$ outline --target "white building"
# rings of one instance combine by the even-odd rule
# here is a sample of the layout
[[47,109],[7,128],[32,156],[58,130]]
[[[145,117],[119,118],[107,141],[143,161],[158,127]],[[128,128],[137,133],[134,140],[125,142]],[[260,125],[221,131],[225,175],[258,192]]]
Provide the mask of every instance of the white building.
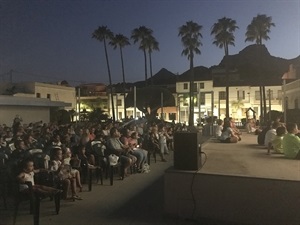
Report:
[[56,101],[68,103],[71,103],[71,105],[65,108],[66,110],[75,109],[76,107],[76,95],[75,88],[62,85],[44,83],[34,82],[24,82],[19,83],[4,83],[0,84],[0,93],[3,94],[9,94],[14,96],[25,97],[39,98],[48,99],[52,101]]
[[[213,115],[221,119],[225,119],[226,107],[226,96],[225,87],[213,87],[213,80],[207,80],[205,81],[194,81],[194,88],[195,92],[194,99],[194,119],[196,124],[199,117],[204,118],[204,117]],[[239,122],[242,118],[246,118],[246,109],[251,108],[259,115],[261,114],[259,87],[247,86],[229,86],[229,92],[230,116]],[[177,103],[179,118],[179,122],[188,122],[189,115],[189,82],[177,82],[176,86],[177,98]],[[267,102],[267,111],[274,110],[282,111],[282,86],[265,86]],[[198,101],[199,97],[201,101]]]
[[36,122],[43,121],[44,124],[50,122],[51,112],[56,110],[65,108],[70,106],[72,104],[58,101],[52,101],[48,99],[37,98],[31,97],[22,97],[8,96],[0,95],[0,124],[5,124],[8,126],[12,126],[12,122],[16,115],[20,115],[22,119],[24,124],[28,124],[32,122]]

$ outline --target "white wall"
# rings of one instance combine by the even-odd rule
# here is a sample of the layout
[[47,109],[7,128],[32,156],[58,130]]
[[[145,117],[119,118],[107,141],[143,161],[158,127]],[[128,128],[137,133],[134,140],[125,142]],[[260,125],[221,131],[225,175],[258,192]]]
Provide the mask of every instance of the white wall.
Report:
[[12,126],[13,119],[14,119],[16,115],[20,115],[21,116],[23,120],[23,124],[28,124],[31,122],[37,122],[42,120],[43,122],[48,123],[50,120],[50,112],[49,108],[45,107],[36,107],[16,106],[0,106],[0,124],[5,124],[8,126]]

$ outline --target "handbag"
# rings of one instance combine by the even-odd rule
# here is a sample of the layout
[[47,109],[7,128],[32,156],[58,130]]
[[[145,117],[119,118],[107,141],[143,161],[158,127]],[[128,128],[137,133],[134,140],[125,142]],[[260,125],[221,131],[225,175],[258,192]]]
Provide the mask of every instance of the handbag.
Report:
[[118,164],[119,157],[118,156],[114,154],[111,154],[107,157],[109,158],[109,162],[110,166],[114,166]]

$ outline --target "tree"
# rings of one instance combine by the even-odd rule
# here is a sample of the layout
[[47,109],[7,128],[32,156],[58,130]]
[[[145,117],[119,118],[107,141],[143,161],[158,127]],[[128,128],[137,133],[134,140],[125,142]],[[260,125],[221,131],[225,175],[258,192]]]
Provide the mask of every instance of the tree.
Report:
[[[149,121],[153,121],[153,119],[155,119],[157,114],[157,110],[161,107],[161,93],[163,93],[163,103],[164,107],[169,106],[174,106],[175,104],[175,99],[171,92],[167,89],[153,86],[148,86],[150,87],[138,88],[137,87],[136,94],[136,107],[145,114],[145,116]],[[130,92],[129,92],[126,98],[126,103],[128,107],[132,107],[135,105],[134,102],[134,92],[132,91]]]
[[106,41],[109,40],[111,40],[113,37],[113,33],[106,27],[108,26],[99,26],[92,34],[92,38],[94,38],[99,41],[104,43],[104,47],[106,60],[108,72],[110,89],[112,110],[112,117],[114,122],[115,120],[114,104],[113,97],[113,91],[111,75],[110,70],[109,61],[108,57]]
[[103,121],[106,121],[108,119],[108,115],[104,113],[106,112],[100,108],[95,108],[91,113],[90,111],[88,115],[89,121],[89,122],[100,123]]
[[121,59],[122,73],[123,82],[123,86],[124,104],[124,116],[126,119],[126,105],[125,101],[126,95],[126,87],[125,76],[124,63],[123,56],[123,52],[122,50],[125,46],[130,45],[129,39],[125,36],[121,34],[116,34],[118,35],[115,35],[109,43],[109,44],[113,46],[114,50],[115,49],[118,47],[119,47]]
[[[270,33],[270,28],[275,25],[272,21],[272,17],[268,17],[267,15],[263,14],[262,15],[258,14],[257,16],[253,18],[251,23],[247,26],[246,37],[245,42],[249,41],[252,42],[256,41],[256,44],[261,45],[263,40],[268,40],[271,38],[267,35]],[[261,84],[260,88],[261,104],[261,110],[263,107],[263,110],[261,114],[261,118],[264,119],[266,114],[266,102],[265,85]],[[261,62],[261,60],[259,57],[259,62]],[[261,78],[261,73],[260,76]]]
[[143,51],[144,56],[145,70],[145,82],[147,86],[147,63],[146,46],[146,42],[149,37],[152,36],[153,30],[150,29],[144,26],[140,26],[139,28],[135,28],[132,32],[131,39],[133,39],[134,43],[134,44],[138,42],[139,42],[139,49]]
[[149,60],[150,75],[151,79],[151,83],[153,86],[153,81],[152,76],[153,78],[152,65],[152,59],[151,54],[153,50],[155,50],[159,51],[159,44],[155,38],[151,35],[152,36],[147,37],[144,42],[144,45],[147,50],[148,50]]
[[[238,30],[238,26],[236,26],[236,21],[229,18],[224,17],[220,19],[219,18],[218,22],[213,25],[211,31],[211,35],[214,35],[214,39],[213,44],[220,48],[224,48],[225,54],[225,59],[229,54],[229,45],[233,45],[234,46],[235,37],[234,37],[233,33],[237,28]],[[226,63],[225,67],[226,73],[226,117],[229,118],[229,82],[228,67]]]
[[252,42],[256,41],[256,44],[262,45],[262,40],[269,40],[270,38],[268,35],[269,32],[270,34],[270,28],[276,24],[272,23],[272,17],[269,17],[264,14],[260,15],[259,13],[257,16],[253,18],[251,23],[247,26],[246,37],[245,42],[249,41]]
[[200,54],[201,52],[199,48],[202,44],[200,40],[201,37],[202,39],[202,35],[200,32],[202,28],[202,26],[192,21],[187,21],[186,24],[179,27],[179,32],[178,36],[180,36],[184,48],[182,52],[182,55],[186,55],[190,62],[190,82],[189,111],[189,126],[194,126],[194,100],[193,102],[194,94],[193,88],[194,86],[194,64],[193,62],[194,58],[194,54]]

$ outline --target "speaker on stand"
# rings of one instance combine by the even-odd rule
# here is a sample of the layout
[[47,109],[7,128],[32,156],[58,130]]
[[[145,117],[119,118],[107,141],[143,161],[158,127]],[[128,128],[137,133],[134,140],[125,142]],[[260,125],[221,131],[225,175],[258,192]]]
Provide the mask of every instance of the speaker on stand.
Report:
[[200,141],[201,137],[199,132],[176,132],[174,135],[174,169],[183,170],[198,170],[201,166],[201,145]]

